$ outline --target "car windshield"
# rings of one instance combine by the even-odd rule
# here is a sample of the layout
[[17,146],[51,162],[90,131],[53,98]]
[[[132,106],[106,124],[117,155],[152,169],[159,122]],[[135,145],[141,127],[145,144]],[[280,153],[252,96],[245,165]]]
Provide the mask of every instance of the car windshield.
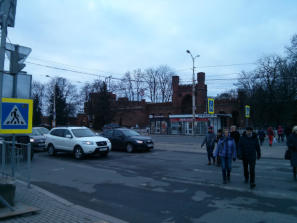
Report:
[[92,137],[97,135],[92,131],[89,129],[72,129],[72,131],[75,137]]
[[49,132],[49,130],[45,128],[38,128],[39,131],[43,134],[48,134]]
[[40,129],[34,129],[33,127],[32,132],[30,135],[33,136],[39,136],[44,134],[40,131],[38,130]]
[[139,136],[140,134],[138,132],[131,130],[123,130],[124,135],[127,136]]

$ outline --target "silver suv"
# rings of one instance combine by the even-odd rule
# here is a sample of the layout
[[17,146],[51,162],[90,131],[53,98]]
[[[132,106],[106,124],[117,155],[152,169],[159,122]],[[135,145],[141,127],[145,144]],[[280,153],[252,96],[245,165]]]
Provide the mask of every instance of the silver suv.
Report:
[[93,154],[100,154],[106,157],[111,149],[111,145],[110,141],[106,138],[97,135],[93,131],[86,127],[58,127],[53,129],[46,135],[46,139],[45,143],[48,150],[49,155],[54,155],[58,152],[69,152],[73,153],[76,159],[81,159],[84,155]]

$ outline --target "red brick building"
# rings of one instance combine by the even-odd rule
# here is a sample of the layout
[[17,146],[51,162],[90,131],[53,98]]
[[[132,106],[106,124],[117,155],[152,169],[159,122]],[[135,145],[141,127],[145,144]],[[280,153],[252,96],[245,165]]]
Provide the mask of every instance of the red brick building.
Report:
[[[116,95],[112,94],[112,106],[115,116],[114,114],[113,122],[128,127],[149,127],[152,133],[175,134],[192,134],[193,129],[192,122],[192,85],[181,85],[179,82],[179,76],[172,76],[172,90],[173,88],[172,102],[162,103],[151,103],[144,100],[140,101],[130,101],[126,98],[118,98],[116,101]],[[243,125],[242,116],[240,113],[240,107],[238,101],[234,100],[215,100],[215,114],[211,115],[207,113],[207,86],[205,83],[205,73],[201,72],[197,74],[198,83],[195,86],[196,98],[196,117],[194,129],[195,134],[204,134],[207,130],[207,126],[212,125],[216,129],[232,125],[230,124]],[[87,115],[91,124],[94,116],[91,111],[91,109],[86,106],[85,109]],[[96,98],[96,93],[90,95],[90,101],[85,105],[92,104]]]

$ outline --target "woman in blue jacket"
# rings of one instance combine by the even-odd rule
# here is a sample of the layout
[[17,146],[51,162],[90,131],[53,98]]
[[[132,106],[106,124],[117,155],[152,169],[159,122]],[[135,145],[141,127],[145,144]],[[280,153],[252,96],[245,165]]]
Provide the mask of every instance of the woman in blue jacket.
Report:
[[234,162],[236,159],[236,146],[235,142],[233,138],[229,136],[229,132],[228,129],[224,129],[224,136],[219,140],[215,151],[214,152],[214,157],[220,156],[222,171],[223,179],[223,183],[226,184],[228,182],[230,182],[230,176],[232,165],[232,158]]

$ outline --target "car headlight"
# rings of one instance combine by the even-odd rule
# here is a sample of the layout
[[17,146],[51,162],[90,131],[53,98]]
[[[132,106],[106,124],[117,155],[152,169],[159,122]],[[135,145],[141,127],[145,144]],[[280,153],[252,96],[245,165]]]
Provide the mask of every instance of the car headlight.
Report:
[[141,144],[144,142],[140,140],[136,140],[136,143]]
[[35,141],[34,138],[30,138],[30,142],[33,143]]
[[81,143],[88,145],[93,145],[95,143],[91,141],[84,141]]

